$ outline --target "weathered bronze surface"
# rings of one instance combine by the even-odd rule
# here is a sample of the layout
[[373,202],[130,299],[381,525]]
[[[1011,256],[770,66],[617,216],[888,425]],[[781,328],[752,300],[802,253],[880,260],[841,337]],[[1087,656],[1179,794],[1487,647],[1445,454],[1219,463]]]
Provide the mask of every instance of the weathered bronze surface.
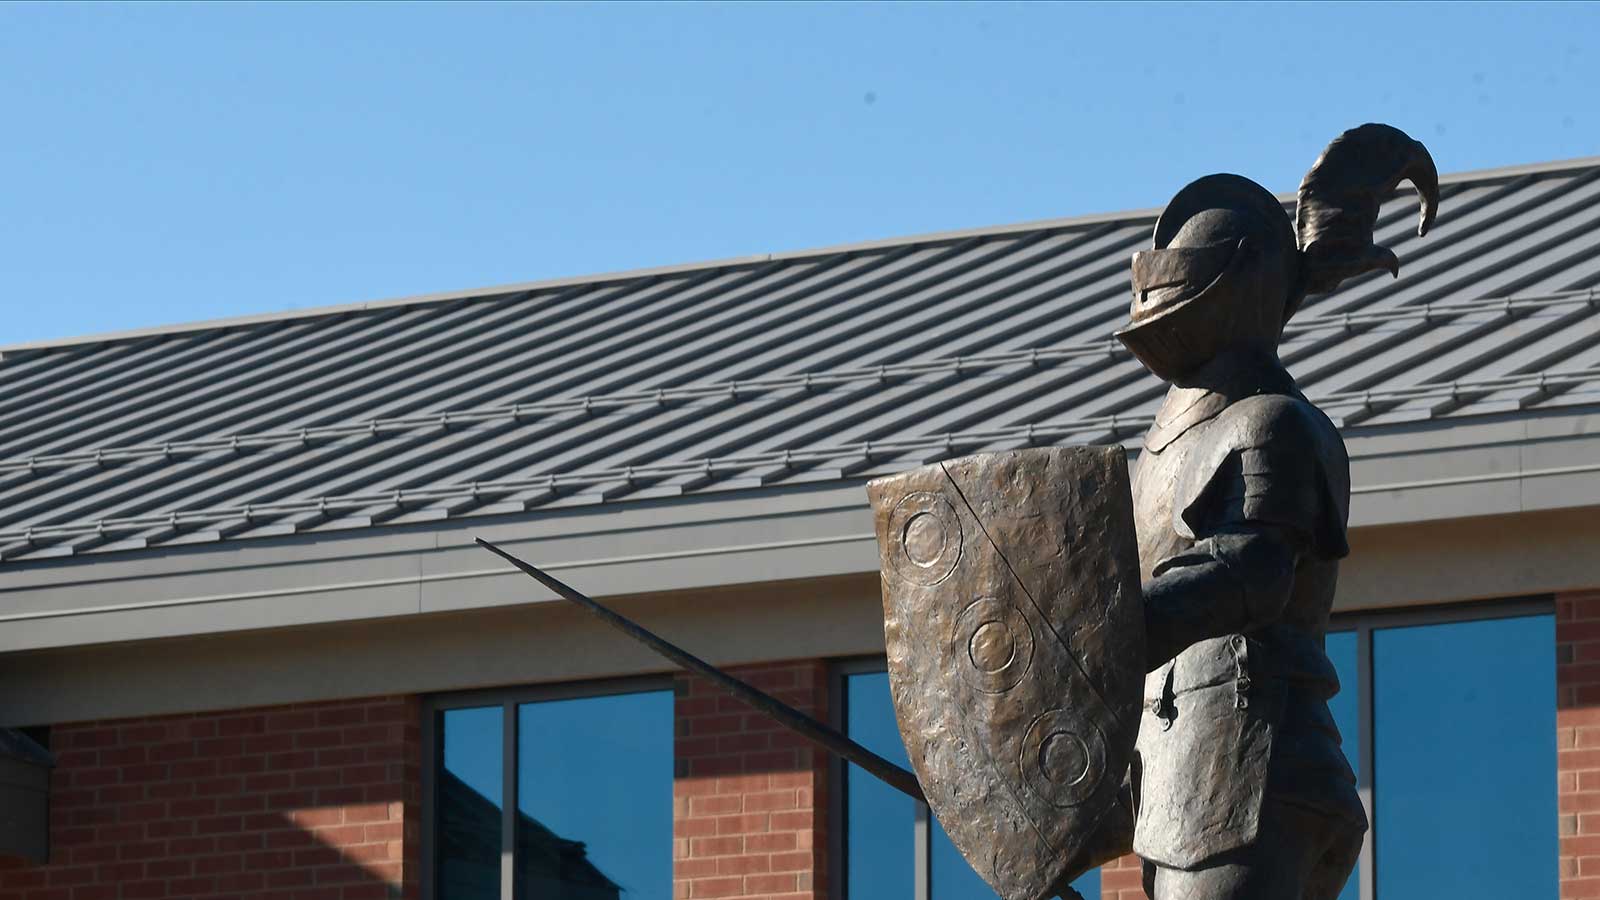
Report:
[[1121,447],[1072,447],[1006,452],[956,459],[869,483],[880,548],[888,666],[902,738],[931,808],[965,858],[1005,900],[1035,900],[1062,892],[1064,882],[1091,866],[1087,846],[1113,808],[1134,746],[1144,654],[1136,546],[1125,454]]
[[1367,821],[1327,703],[1340,686],[1322,645],[1347,536],[1349,463],[1338,428],[1300,392],[1276,354],[1283,326],[1307,297],[1374,270],[1399,274],[1396,255],[1372,242],[1380,202],[1404,179],[1421,194],[1420,235],[1433,223],[1438,207],[1437,173],[1425,147],[1394,128],[1369,123],[1332,141],[1302,183],[1294,222],[1267,190],[1240,175],[1206,175],[1177,193],[1156,224],[1152,249],[1134,255],[1131,323],[1116,334],[1148,369],[1172,385],[1145,440],[1131,488],[1122,447],[1048,448],[978,455],[925,467],[868,484],[881,556],[886,645],[895,708],[915,778],[839,733],[697,659],[522,561],[481,542],[566,598],[806,736],[928,804],[965,858],[1005,900],[1071,895],[1071,878],[1132,848],[1144,859],[1144,890],[1155,900],[1335,900],[1356,862]]
[[[1421,195],[1420,235],[1432,225],[1438,209],[1438,177],[1426,148],[1393,127],[1368,123],[1333,140],[1304,179],[1293,221],[1272,194],[1243,176],[1221,173],[1196,180],[1175,195],[1156,224],[1152,249],[1134,254],[1131,322],[1116,334],[1147,369],[1172,385],[1145,438],[1130,496],[1136,528],[1138,587],[1121,448],[1059,448],[975,456],[870,483],[880,548],[889,668],[901,733],[929,803],[967,861],[1007,900],[1070,894],[1065,881],[1092,865],[1133,848],[1144,860],[1144,890],[1155,900],[1335,900],[1356,862],[1367,821],[1327,703],[1340,684],[1322,646],[1340,559],[1348,553],[1349,463],[1338,429],[1299,390],[1276,354],[1283,327],[1309,295],[1332,291],[1347,279],[1383,269],[1398,277],[1399,259],[1372,241],[1380,204],[1404,179]],[[1143,678],[1142,702],[1128,685]]]
[[1367,821],[1327,703],[1340,687],[1323,645],[1340,559],[1348,553],[1349,462],[1338,429],[1298,389],[1275,352],[1283,325],[1308,295],[1331,291],[1346,279],[1380,269],[1398,276],[1398,258],[1372,241],[1380,202],[1405,178],[1421,195],[1420,235],[1437,213],[1438,189],[1433,163],[1423,146],[1392,127],[1370,124],[1347,132],[1330,144],[1303,181],[1294,223],[1268,191],[1236,174],[1199,178],[1174,196],[1156,226],[1153,248],[1134,257],[1132,323],[1117,334],[1151,372],[1173,384],[1144,441],[1133,486],[1144,597],[1149,676],[1130,785],[1137,817],[1132,847],[1144,860],[1145,891],[1155,900],[1334,900],[1356,863]]

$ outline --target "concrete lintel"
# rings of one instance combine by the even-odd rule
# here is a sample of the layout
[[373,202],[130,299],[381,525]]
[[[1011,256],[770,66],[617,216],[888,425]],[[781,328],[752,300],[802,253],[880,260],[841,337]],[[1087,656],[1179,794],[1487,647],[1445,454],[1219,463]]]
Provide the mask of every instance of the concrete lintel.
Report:
[[[393,693],[423,693],[630,676],[668,671],[664,661],[569,605],[547,602],[297,627],[0,654],[0,727],[257,706]],[[1352,534],[1353,553],[1343,566],[1335,612],[1401,608],[1570,591],[1600,586],[1600,519],[1585,509],[1448,521],[1424,528],[1397,526],[1359,529]],[[719,666],[800,658],[849,657],[883,652],[879,579],[871,572],[614,597],[611,606]]]

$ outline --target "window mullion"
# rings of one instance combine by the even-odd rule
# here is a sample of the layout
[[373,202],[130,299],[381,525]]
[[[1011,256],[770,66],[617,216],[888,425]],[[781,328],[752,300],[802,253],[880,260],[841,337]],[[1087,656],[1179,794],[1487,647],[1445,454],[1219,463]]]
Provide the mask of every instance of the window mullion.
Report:
[[930,810],[927,804],[922,802],[914,802],[914,900],[931,900],[931,843]]
[[1366,624],[1357,629],[1358,713],[1358,746],[1359,766],[1358,793],[1365,810],[1369,825],[1365,836],[1356,874],[1361,900],[1376,900],[1375,875],[1375,832],[1377,827],[1374,786],[1374,716],[1373,712],[1374,676],[1372,661],[1372,628]]
[[425,702],[422,717],[422,758],[421,782],[423,803],[421,827],[422,849],[420,864],[421,897],[425,900],[437,900],[436,866],[437,840],[436,818],[439,814],[438,783],[437,771],[443,764],[442,729],[442,712]]
[[517,751],[517,727],[516,704],[509,701],[503,704],[502,747],[502,782],[503,788],[501,830],[501,863],[500,894],[501,900],[513,900],[515,871],[516,814],[518,793],[516,755]]

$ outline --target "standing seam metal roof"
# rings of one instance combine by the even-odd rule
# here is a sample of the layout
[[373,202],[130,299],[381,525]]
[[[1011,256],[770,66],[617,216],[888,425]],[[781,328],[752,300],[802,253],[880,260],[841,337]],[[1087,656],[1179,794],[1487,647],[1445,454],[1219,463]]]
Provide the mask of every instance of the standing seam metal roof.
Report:
[[[1108,336],[1126,317],[1129,254],[1147,244],[1155,210],[483,292],[10,349],[0,355],[0,559],[19,560],[440,519],[861,476],[981,449],[1133,439],[1144,426],[1165,389]],[[1403,260],[1398,282],[1376,272],[1313,302],[1289,324],[1281,354],[1304,388],[1345,430],[1600,402],[1600,160],[1446,178],[1440,221],[1427,239],[1416,239],[1410,193],[1384,205],[1377,237]]]

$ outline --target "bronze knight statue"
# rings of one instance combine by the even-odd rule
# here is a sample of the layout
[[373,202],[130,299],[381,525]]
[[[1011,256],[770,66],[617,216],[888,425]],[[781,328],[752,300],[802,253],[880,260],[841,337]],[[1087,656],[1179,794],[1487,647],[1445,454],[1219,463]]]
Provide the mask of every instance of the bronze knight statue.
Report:
[[1148,677],[1130,782],[1136,821],[1131,847],[1144,859],[1145,890],[1155,900],[1333,900],[1355,865],[1367,823],[1326,702],[1340,687],[1322,646],[1340,559],[1347,554],[1348,462],[1341,437],[1329,419],[1303,396],[1276,354],[1283,326],[1308,294],[1330,292],[1348,278],[1381,268],[1398,276],[1397,257],[1372,242],[1379,204],[1405,178],[1417,186],[1422,208],[1418,234],[1424,234],[1437,213],[1436,169],[1425,147],[1390,126],[1368,124],[1342,134],[1324,152],[1302,182],[1294,224],[1270,192],[1238,175],[1209,175],[1186,186],[1168,204],[1156,226],[1152,249],[1134,255],[1132,322],[1117,335],[1151,372],[1172,385],[1144,441],[1132,487],[1144,599]]
[[1347,554],[1348,461],[1337,427],[1302,395],[1276,354],[1284,326],[1307,295],[1331,291],[1348,278],[1380,269],[1399,274],[1395,255],[1372,242],[1380,203],[1406,178],[1419,188],[1424,234],[1438,209],[1437,173],[1423,145],[1387,125],[1364,125],[1333,140],[1302,182],[1295,222],[1264,188],[1239,175],[1208,175],[1181,189],[1158,219],[1152,249],[1134,255],[1132,322],[1117,335],[1152,374],[1171,383],[1129,482],[1121,448],[1037,448],[950,460],[869,483],[880,545],[889,674],[902,737],[927,801],[964,857],[1005,900],[1074,896],[1068,883],[1088,868],[1133,850],[1143,858],[1146,893],[1155,900],[1334,900],[1356,863],[1367,823],[1327,702],[1340,686],[1322,646],[1340,559]]
[[1347,554],[1348,460],[1338,430],[1298,389],[1276,354],[1283,327],[1309,294],[1330,292],[1346,279],[1380,269],[1399,275],[1397,258],[1372,242],[1381,200],[1408,178],[1422,196],[1420,235],[1432,224],[1438,205],[1437,173],[1425,148],[1394,128],[1369,123],[1332,141],[1301,184],[1295,222],[1268,191],[1240,175],[1207,175],[1179,191],[1156,223],[1153,248],[1134,255],[1132,322],[1117,335],[1152,374],[1171,383],[1131,478],[1123,447],[1043,447],[951,459],[868,483],[880,552],[888,668],[898,722],[914,774],[640,627],[524,561],[480,540],[545,586],[804,736],[929,806],[967,861],[1005,900],[1075,897],[1072,879],[1132,849],[1144,859],[1145,892],[1154,900],[1334,900],[1355,865],[1367,823],[1327,702],[1340,688],[1323,644],[1340,559]]

